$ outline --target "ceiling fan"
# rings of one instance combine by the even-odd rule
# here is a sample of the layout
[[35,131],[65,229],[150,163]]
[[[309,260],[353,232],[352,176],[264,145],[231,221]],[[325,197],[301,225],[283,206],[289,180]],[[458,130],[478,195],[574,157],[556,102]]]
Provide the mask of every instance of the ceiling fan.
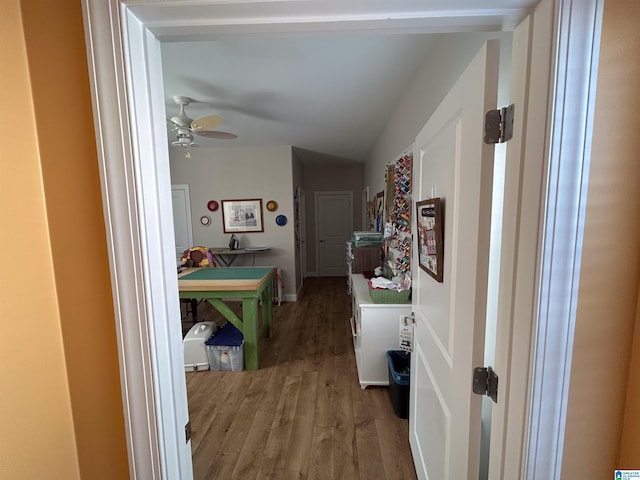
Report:
[[185,112],[185,107],[190,104],[192,100],[188,97],[182,96],[174,96],[175,103],[180,106],[180,111],[178,115],[172,117],[167,121],[168,125],[171,129],[176,131],[176,140],[172,142],[173,146],[191,147],[198,146],[194,139],[194,134],[203,137],[219,139],[233,139],[238,138],[236,134],[214,130],[213,129],[222,123],[222,118],[217,115],[212,115],[200,117],[194,120],[189,117]]

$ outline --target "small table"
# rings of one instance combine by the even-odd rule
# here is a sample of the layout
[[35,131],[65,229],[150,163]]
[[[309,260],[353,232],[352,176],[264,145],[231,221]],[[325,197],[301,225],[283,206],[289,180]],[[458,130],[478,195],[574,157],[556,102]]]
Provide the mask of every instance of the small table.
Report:
[[259,252],[269,251],[270,247],[249,247],[242,249],[234,249],[234,250],[224,247],[210,247],[209,250],[220,264],[226,267],[230,267],[234,262],[238,255],[253,254],[252,265],[255,263],[255,254]]
[[[272,333],[272,314],[273,282],[276,271],[275,267],[230,267],[226,268],[190,268],[178,275],[179,298],[198,298],[205,299],[217,309],[222,315],[242,332],[244,336],[244,348],[245,370],[258,370],[258,300],[262,300],[262,318],[264,335],[270,337]],[[222,299],[242,299],[242,318],[238,317]]]

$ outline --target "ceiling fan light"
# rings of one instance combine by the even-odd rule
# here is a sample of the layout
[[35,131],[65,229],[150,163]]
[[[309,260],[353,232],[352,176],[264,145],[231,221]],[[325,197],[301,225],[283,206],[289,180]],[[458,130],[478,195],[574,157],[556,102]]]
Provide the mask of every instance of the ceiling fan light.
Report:
[[189,128],[193,120],[187,116],[183,113],[181,113],[181,114],[171,117],[172,122],[180,127],[187,128]]
[[171,144],[175,146],[192,147],[197,147],[198,145],[194,140],[194,133],[200,136],[219,139],[232,139],[237,138],[237,135],[230,133],[211,130],[222,122],[222,118],[218,115],[207,115],[194,120],[187,116],[185,112],[185,106],[190,104],[191,98],[180,96],[175,96],[173,101],[180,106],[180,112],[167,121],[168,125],[171,130],[177,130],[176,139]]
[[181,129],[176,136],[176,141],[172,142],[172,145],[177,146],[181,146],[186,147],[190,146],[194,146],[198,145],[193,141],[193,135],[187,131]]

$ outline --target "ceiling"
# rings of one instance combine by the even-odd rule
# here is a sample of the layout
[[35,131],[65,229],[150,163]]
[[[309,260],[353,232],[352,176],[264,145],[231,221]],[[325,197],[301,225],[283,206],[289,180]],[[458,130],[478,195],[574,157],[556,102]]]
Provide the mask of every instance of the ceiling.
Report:
[[[167,118],[177,114],[179,109],[172,98],[176,95],[191,97],[192,101],[185,111],[192,118],[213,114],[222,116],[222,124],[214,129],[236,134],[239,138],[228,140],[196,137],[200,147],[290,145],[297,148],[303,162],[323,156],[362,162],[374,145],[407,85],[424,62],[430,48],[442,33],[415,33],[415,31],[438,31],[433,28],[418,28],[379,33],[326,32],[289,36],[281,34],[221,35],[215,37],[192,41],[187,34],[161,42],[164,86]],[[482,4],[486,11],[480,16],[487,25],[469,30],[504,29],[507,21],[512,22],[530,0],[494,0]],[[450,2],[430,2],[442,9]],[[390,2],[371,2],[369,5],[388,6]],[[303,8],[318,2],[296,2]],[[461,4],[476,5],[477,1],[460,0]],[[456,12],[449,7],[446,15],[455,17]],[[502,8],[501,12],[491,10],[492,6]],[[225,12],[217,10],[218,19]],[[176,133],[169,132],[171,142]],[[264,6],[276,2],[262,2]],[[162,39],[160,26],[158,36]]]
[[380,35],[322,36],[299,38],[237,39],[224,41],[171,43],[162,45],[162,57],[167,116],[177,114],[179,108],[172,99],[175,94],[189,97],[194,101],[185,109],[191,118],[214,114],[222,116],[223,123],[215,129],[238,134],[238,139],[222,140],[197,137],[200,146],[245,146],[290,145],[304,150],[362,162],[382,130],[402,93],[416,72],[437,35],[410,35]]

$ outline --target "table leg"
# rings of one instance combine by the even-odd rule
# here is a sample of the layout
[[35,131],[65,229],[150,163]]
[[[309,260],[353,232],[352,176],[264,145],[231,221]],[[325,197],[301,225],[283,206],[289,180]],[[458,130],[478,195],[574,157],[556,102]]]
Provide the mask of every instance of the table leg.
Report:
[[226,267],[229,267],[233,262],[235,255],[231,256],[228,260],[224,255],[220,254],[214,254],[214,256],[218,262],[218,264],[221,264]]
[[191,310],[192,319],[194,324],[197,322],[197,315],[198,299],[195,299],[195,298],[190,300]]
[[244,298],[242,302],[243,318],[244,348],[245,370],[258,370],[258,297],[254,298]]
[[265,289],[261,292],[262,306],[262,315],[263,329],[264,335],[270,338],[272,337],[272,327],[273,293],[273,281],[269,281]]

